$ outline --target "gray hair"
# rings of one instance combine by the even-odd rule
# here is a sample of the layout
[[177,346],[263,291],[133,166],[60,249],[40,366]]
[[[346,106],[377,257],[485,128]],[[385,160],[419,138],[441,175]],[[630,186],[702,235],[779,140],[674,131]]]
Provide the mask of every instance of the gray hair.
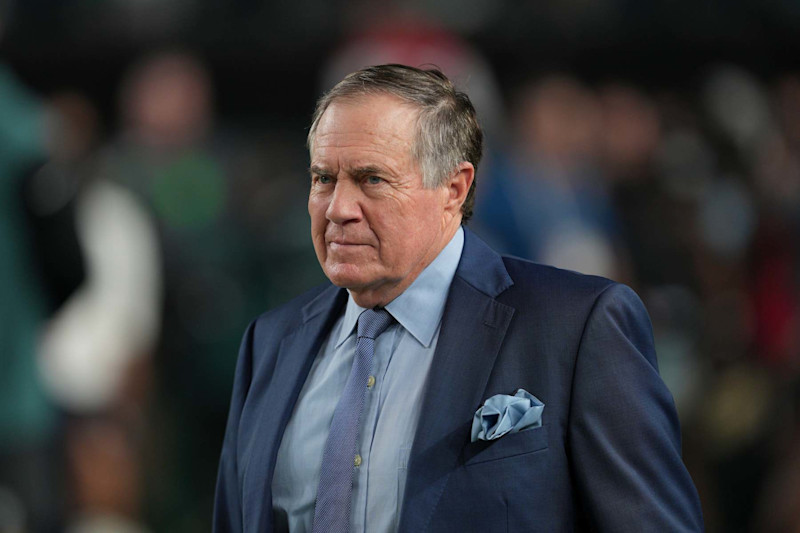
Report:
[[[336,99],[352,99],[375,94],[391,94],[419,108],[416,137],[412,147],[412,155],[419,165],[425,187],[434,188],[445,184],[452,173],[462,162],[470,162],[477,172],[482,153],[483,135],[472,103],[465,93],[457,91],[451,81],[438,69],[425,70],[398,64],[389,64],[370,67],[351,73],[318,100],[307,139],[308,149],[312,150],[318,124],[325,111]],[[475,179],[472,184],[461,210],[463,222],[471,217],[474,204]]]

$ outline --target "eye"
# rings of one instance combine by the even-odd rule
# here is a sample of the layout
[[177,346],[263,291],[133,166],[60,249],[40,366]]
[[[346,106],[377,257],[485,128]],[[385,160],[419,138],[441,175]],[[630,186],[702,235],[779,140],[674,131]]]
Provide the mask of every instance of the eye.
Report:
[[366,180],[369,184],[373,185],[377,185],[383,181],[383,179],[377,176],[368,176]]
[[332,180],[330,176],[323,175],[319,175],[315,177],[315,181],[320,184],[327,184],[331,183]]

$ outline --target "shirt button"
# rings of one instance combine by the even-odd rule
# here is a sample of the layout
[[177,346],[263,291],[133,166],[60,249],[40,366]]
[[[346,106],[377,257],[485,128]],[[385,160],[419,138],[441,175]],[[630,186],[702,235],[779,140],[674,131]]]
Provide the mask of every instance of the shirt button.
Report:
[[367,388],[370,389],[375,385],[375,381],[376,381],[374,376],[370,375],[368,378],[367,384]]
[[362,463],[362,457],[358,454],[356,454],[354,459],[354,463],[355,467],[360,467],[360,466]]

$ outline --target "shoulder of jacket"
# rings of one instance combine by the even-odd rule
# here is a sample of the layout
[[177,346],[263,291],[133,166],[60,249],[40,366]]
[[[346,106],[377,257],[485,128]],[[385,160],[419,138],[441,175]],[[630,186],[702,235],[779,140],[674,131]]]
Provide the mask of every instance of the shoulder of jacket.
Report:
[[510,290],[532,291],[552,293],[557,293],[567,296],[571,295],[598,296],[612,286],[622,285],[612,280],[599,276],[586,274],[542,264],[512,256],[502,256],[505,266],[515,285]]

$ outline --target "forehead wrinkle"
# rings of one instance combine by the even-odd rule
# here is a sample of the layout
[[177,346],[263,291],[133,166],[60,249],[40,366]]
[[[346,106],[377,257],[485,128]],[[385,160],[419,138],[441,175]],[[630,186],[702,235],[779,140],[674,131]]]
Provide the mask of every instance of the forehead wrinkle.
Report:
[[[418,109],[390,95],[372,95],[362,99],[334,101],[323,114],[319,123],[311,150],[313,163],[322,169],[337,173],[343,170],[353,176],[363,169],[376,168],[397,175],[399,169],[406,167],[421,170],[414,152],[417,134],[419,114]],[[386,98],[393,100],[396,106],[388,112],[363,113],[354,115],[352,111],[357,110],[371,100]],[[401,127],[387,127],[401,113]]]
[[[342,170],[351,175],[361,175],[372,172],[397,174],[401,173],[398,169],[409,163],[415,164],[409,149],[400,146],[396,149],[391,149],[384,146],[364,146],[360,144],[351,147],[339,146],[334,147],[320,146],[314,152],[311,167],[311,171],[320,170],[330,174],[337,173]],[[353,153],[348,152],[352,147]],[[408,163],[403,160],[407,158]]]
[[315,142],[314,151],[327,148],[367,148],[372,145],[372,151],[380,151],[383,147],[394,154],[401,148],[409,151],[413,144],[413,135],[410,140],[402,131],[389,131],[371,128],[355,131],[331,131],[321,133]]
[[[362,134],[368,139],[386,137],[388,141],[393,138],[403,144],[409,145],[413,143],[416,135],[420,112],[415,106],[393,95],[380,93],[382,94],[364,95],[358,98],[336,100],[326,109],[321,118],[316,132],[315,144],[326,135],[357,135]],[[379,113],[375,111],[359,117],[359,125],[357,131],[336,131],[344,125],[352,126],[352,111],[368,109],[370,102],[385,99],[393,101],[394,107]],[[405,128],[398,129],[386,128],[386,124],[399,115]],[[334,131],[324,132],[326,127]]]

